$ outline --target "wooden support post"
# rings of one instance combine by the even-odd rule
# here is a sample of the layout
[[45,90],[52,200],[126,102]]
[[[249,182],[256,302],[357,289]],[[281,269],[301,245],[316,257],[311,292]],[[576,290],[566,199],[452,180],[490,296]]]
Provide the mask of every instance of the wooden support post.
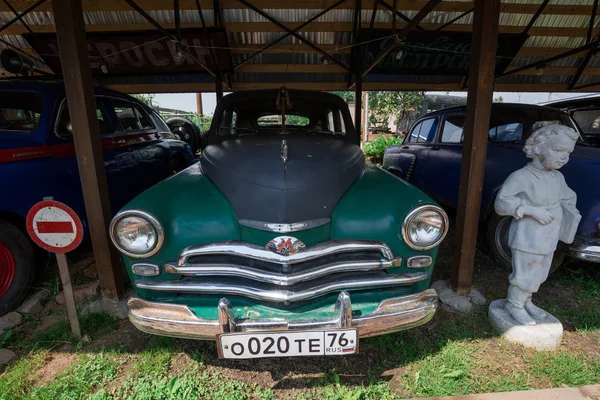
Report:
[[477,238],[482,189],[484,176],[489,127],[494,85],[495,59],[496,55],[500,5],[500,0],[488,0],[484,1],[475,1],[472,40],[465,127],[465,142],[463,148],[459,197],[458,202],[451,282],[453,289],[462,295],[470,291],[471,286]]
[[203,108],[202,97],[202,93],[196,93],[196,97],[197,113],[199,115],[203,115]]
[[223,83],[221,74],[217,73],[217,75],[215,79],[215,83],[216,89],[215,88],[217,104],[222,98],[223,96]]
[[86,211],[102,294],[105,299],[116,301],[120,300],[124,293],[124,284],[119,255],[110,242],[108,231],[111,214],[97,117],[82,9],[81,0],[53,0],[53,6],[59,50],[61,57],[62,70],[73,129],[76,154]]
[[355,129],[357,134],[361,139],[362,133],[362,101],[362,79],[357,75],[355,85],[355,102],[354,117]]

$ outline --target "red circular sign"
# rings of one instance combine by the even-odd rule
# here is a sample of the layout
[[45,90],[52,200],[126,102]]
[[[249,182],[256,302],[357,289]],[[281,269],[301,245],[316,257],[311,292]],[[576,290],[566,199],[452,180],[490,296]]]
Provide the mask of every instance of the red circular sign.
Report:
[[34,205],[27,214],[26,227],[29,234],[33,241],[39,246],[48,251],[56,253],[67,253],[79,246],[83,238],[83,226],[81,220],[73,210],[65,204],[52,200],[45,200]]

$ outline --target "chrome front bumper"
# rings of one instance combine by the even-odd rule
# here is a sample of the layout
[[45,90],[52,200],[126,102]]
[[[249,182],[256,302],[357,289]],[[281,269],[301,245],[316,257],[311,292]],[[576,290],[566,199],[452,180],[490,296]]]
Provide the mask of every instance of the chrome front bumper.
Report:
[[435,290],[429,289],[421,293],[382,300],[374,311],[368,314],[353,317],[350,297],[347,292],[340,293],[335,305],[334,316],[328,319],[290,320],[279,318],[259,319],[237,318],[228,300],[224,298],[218,302],[218,320],[208,320],[197,317],[187,306],[174,304],[150,302],[137,298],[128,301],[130,321],[140,330],[147,333],[158,335],[203,340],[216,340],[217,334],[236,332],[263,332],[293,330],[315,330],[320,329],[357,328],[359,337],[369,337],[409,329],[423,324],[432,319],[437,308],[438,298]]
[[600,239],[596,238],[576,238],[573,243],[569,247],[569,255],[574,258],[587,261],[592,262],[600,263]]

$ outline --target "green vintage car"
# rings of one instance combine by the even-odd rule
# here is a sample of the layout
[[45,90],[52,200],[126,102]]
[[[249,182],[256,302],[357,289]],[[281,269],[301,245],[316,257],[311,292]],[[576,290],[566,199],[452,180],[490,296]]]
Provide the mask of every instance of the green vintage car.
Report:
[[198,163],[160,183],[135,198],[113,219],[110,229],[112,240],[122,254],[137,297],[129,301],[129,320],[142,331],[159,335],[218,341],[219,356],[226,358],[241,358],[310,355],[352,354],[358,350],[358,339],[408,329],[428,322],[437,308],[437,293],[428,287],[438,249],[448,230],[448,216],[426,194],[393,175],[366,162],[346,102],[331,93],[281,89],[241,92],[225,96],[217,106],[211,128],[202,135],[202,158]]

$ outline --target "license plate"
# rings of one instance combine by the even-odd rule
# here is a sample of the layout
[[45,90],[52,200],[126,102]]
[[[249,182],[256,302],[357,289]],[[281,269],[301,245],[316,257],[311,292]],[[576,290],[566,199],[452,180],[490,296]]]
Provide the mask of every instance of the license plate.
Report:
[[222,334],[217,337],[220,358],[233,359],[242,359],[276,357],[301,356],[338,355],[353,354],[358,352],[358,341],[356,329],[339,329],[337,330],[315,331],[296,331],[260,333],[242,333]]

